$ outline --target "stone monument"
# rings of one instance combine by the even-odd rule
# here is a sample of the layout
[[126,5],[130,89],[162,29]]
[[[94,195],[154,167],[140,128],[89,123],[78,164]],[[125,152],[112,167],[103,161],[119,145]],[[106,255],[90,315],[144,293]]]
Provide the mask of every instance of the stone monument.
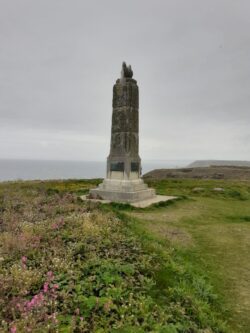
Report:
[[141,160],[139,156],[139,91],[137,81],[133,79],[133,73],[131,66],[127,66],[123,61],[121,74],[121,78],[117,80],[113,88],[113,103],[112,123],[111,136],[110,153],[107,159],[107,172],[106,177],[98,188],[90,190],[89,198],[96,199],[102,199],[117,202],[136,202],[156,198],[154,189],[148,188],[141,178]]

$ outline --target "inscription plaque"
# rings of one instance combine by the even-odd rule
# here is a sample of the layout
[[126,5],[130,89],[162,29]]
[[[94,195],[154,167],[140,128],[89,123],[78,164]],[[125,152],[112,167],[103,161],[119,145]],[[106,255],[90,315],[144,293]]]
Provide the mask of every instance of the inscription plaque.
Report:
[[140,166],[141,165],[137,162],[131,162],[131,171],[134,172],[139,172]]
[[117,171],[124,172],[124,162],[112,162],[110,166],[110,171]]

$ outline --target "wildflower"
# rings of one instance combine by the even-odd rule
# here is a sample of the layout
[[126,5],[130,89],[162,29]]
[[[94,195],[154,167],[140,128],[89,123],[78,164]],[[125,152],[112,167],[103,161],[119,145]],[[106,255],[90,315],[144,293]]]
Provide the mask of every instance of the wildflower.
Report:
[[59,227],[57,223],[53,223],[52,225],[52,229],[55,230],[59,229]]
[[58,322],[56,315],[56,313],[53,313],[52,316],[52,320],[55,321],[53,322],[57,324]]
[[44,298],[43,294],[41,291],[40,293],[34,296],[31,300],[32,301],[27,302],[26,305],[28,311],[32,310],[34,308],[39,306],[43,304]]
[[52,271],[49,271],[47,274],[48,279],[51,281],[54,279],[54,275]]
[[23,256],[22,259],[21,259],[23,264],[26,264],[27,262],[27,257]]
[[22,256],[21,261],[23,269],[24,268],[26,268],[27,261],[27,257],[26,256]]
[[47,293],[49,288],[49,283],[47,282],[45,282],[43,288],[44,293]]
[[32,237],[30,246],[33,248],[35,248],[39,246],[41,239],[41,237],[39,236],[35,236],[33,237]]
[[16,333],[17,331],[17,330],[16,326],[12,326],[10,330],[11,333]]

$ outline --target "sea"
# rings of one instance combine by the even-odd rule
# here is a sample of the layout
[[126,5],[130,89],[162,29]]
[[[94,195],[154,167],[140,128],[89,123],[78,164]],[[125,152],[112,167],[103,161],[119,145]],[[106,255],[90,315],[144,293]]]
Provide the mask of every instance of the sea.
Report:
[[[106,171],[106,162],[94,161],[73,161],[51,160],[42,160],[0,159],[0,181],[25,180],[37,180],[60,179],[81,179],[104,178]],[[142,164],[142,173],[144,174],[154,169],[171,168],[178,168],[186,166],[193,161],[185,160],[168,160],[162,161],[144,161]]]

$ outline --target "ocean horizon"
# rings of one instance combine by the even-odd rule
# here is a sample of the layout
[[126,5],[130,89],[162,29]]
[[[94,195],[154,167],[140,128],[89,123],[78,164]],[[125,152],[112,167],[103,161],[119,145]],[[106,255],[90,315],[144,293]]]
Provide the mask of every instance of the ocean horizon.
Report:
[[[81,179],[104,178],[106,173],[106,161],[80,161],[58,160],[43,160],[21,159],[0,159],[0,181],[27,180],[38,180],[61,179]],[[175,168],[184,167],[189,164],[193,160],[169,160],[163,161],[157,160],[159,161],[142,161],[142,175],[154,169],[167,168]]]

